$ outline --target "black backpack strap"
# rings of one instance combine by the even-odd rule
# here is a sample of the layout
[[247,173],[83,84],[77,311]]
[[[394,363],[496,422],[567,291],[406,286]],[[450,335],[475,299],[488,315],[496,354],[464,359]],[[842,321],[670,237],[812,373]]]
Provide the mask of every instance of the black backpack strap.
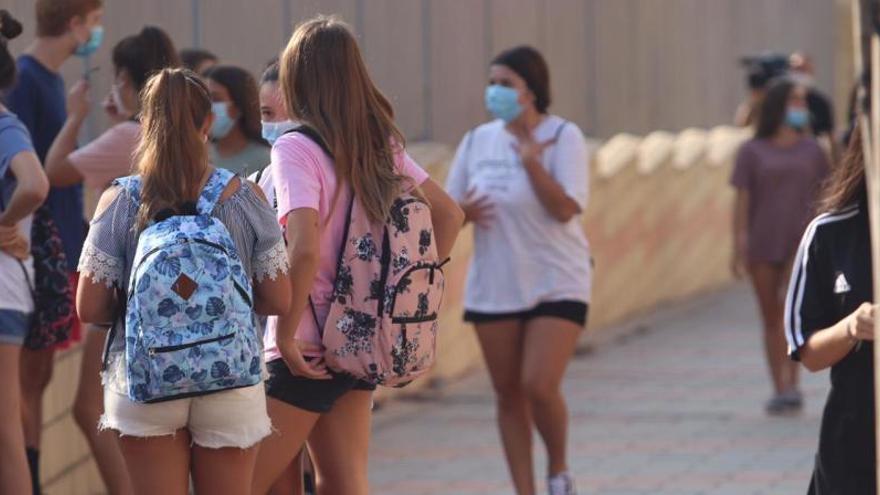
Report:
[[561,134],[564,129],[569,123],[569,121],[565,120],[558,126],[558,127],[554,134],[554,141],[557,141],[561,135]]
[[318,131],[311,127],[306,125],[301,125],[293,129],[287,131],[283,134],[293,133],[297,133],[305,135],[319,146],[328,156],[332,158],[333,154],[329,147],[324,140]]
[[553,148],[552,155],[549,166],[551,172],[555,172],[554,162],[555,164],[556,158],[557,152],[556,152],[558,141],[564,129],[570,122],[565,119],[557,128],[554,134],[553,141]]

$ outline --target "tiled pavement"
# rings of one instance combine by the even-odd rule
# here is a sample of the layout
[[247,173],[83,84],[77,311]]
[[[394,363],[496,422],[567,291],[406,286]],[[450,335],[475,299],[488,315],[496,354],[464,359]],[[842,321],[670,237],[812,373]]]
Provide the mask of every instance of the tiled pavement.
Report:
[[[571,365],[564,386],[572,413],[570,461],[581,494],[627,495],[750,494],[781,495],[805,493],[818,434],[818,425],[827,382],[826,374],[803,376],[807,405],[802,415],[769,419],[761,409],[769,391],[754,303],[746,286],[739,286],[676,307],[668,308],[629,324],[635,331],[576,359]],[[396,402],[377,413],[370,462],[372,493],[384,495],[450,494],[512,494],[494,422],[494,403],[486,374],[482,370],[443,391],[440,397]],[[536,442],[536,471],[543,474],[544,459],[540,442]]]

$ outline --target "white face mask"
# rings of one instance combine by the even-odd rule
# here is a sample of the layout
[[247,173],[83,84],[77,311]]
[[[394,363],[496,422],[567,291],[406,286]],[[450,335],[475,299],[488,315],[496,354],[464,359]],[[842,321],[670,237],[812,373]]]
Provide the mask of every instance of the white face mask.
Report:
[[276,122],[262,122],[262,136],[271,146],[285,133],[297,127],[301,124],[296,121],[288,119],[288,120]]
[[120,93],[119,87],[116,83],[111,86],[111,98],[116,108],[119,115],[124,117],[129,118],[133,116],[131,111],[127,108],[126,108]]

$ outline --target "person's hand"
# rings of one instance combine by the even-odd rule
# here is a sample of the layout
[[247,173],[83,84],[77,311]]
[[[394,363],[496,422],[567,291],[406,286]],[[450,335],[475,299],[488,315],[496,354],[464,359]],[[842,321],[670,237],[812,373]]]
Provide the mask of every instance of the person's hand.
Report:
[[119,123],[125,120],[125,117],[120,114],[111,92],[107,94],[107,95],[102,102],[102,107],[109,120],[115,124]]
[[518,141],[511,145],[514,151],[519,155],[521,160],[524,165],[530,165],[540,163],[545,150],[556,143],[555,138],[540,142],[535,140],[531,132],[523,126],[518,125],[512,127],[511,130]]
[[315,359],[311,361],[307,361],[303,355],[303,352],[312,352],[316,351],[323,352],[323,348],[319,345],[307,343],[297,340],[283,342],[279,341],[277,344],[280,352],[286,364],[293,375],[316,380],[328,380],[333,378],[327,369],[323,358]]
[[84,78],[73,85],[67,97],[67,112],[69,116],[80,120],[84,120],[90,111],[91,103],[89,96],[89,83]]
[[846,327],[847,333],[851,340],[858,341],[867,340],[872,341],[874,337],[875,324],[874,319],[875,313],[877,309],[877,305],[866,303],[862,303],[848,318]]
[[465,214],[466,220],[472,222],[477,226],[485,228],[489,226],[494,218],[494,206],[490,198],[486,195],[478,195],[473,188],[466,195],[465,200],[461,207]]
[[20,260],[26,260],[30,255],[28,240],[23,236],[17,226],[0,226],[0,250],[13,257]]

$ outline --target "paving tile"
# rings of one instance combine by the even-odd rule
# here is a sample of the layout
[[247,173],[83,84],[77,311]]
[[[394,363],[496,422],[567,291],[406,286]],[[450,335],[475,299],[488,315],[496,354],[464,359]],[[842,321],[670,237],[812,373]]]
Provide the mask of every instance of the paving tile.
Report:
[[[654,318],[640,318],[648,330],[602,347],[572,362],[563,387],[570,407],[570,463],[582,494],[625,495],[769,494],[784,495],[804,493],[809,480],[828,380],[826,374],[803,374],[806,407],[801,414],[783,418],[769,418],[761,408],[770,392],[755,305],[747,286],[737,286],[678,308],[666,308]],[[446,494],[508,494],[512,492],[495,423],[494,399],[485,372],[476,373],[449,387],[436,400],[394,403],[377,413],[371,449],[370,473],[373,491],[385,495]],[[536,435],[535,465],[537,480],[543,480],[545,456]]]

